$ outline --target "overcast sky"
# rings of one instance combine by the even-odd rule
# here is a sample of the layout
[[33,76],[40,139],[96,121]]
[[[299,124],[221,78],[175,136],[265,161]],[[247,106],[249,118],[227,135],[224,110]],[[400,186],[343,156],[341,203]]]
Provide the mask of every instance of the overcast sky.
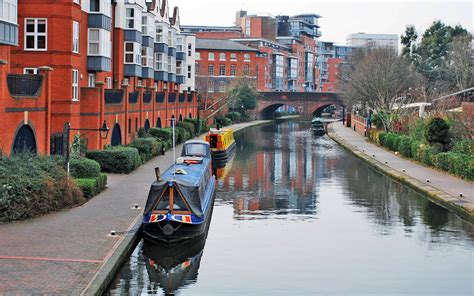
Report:
[[401,35],[407,24],[413,24],[419,32],[423,32],[434,20],[438,19],[452,26],[459,24],[474,33],[473,19],[474,15],[473,1],[366,1],[354,1],[286,0],[170,0],[170,6],[179,6],[182,25],[232,25],[235,18],[235,11],[242,9],[247,10],[249,14],[278,15],[292,15],[304,13],[315,13],[321,15],[320,23],[322,34],[320,40],[337,42],[344,45],[348,34],[360,32],[373,33],[387,33]]

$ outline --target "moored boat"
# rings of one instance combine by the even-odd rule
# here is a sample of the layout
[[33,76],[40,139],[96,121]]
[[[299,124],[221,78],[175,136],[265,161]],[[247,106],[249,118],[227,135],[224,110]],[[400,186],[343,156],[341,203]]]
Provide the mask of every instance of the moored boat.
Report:
[[192,140],[184,143],[182,154],[171,167],[167,169],[161,177],[157,175],[157,179],[151,186],[143,216],[142,231],[144,238],[169,243],[197,237],[205,233],[207,226],[210,222],[215,195],[216,180],[212,173],[210,148],[208,142]]
[[313,133],[314,134],[320,136],[325,135],[326,131],[325,130],[324,123],[322,119],[323,118],[315,117],[312,119],[311,126],[311,130]]
[[233,134],[233,130],[229,129],[211,129],[205,138],[210,145],[211,152],[212,156],[213,163],[220,162],[226,162],[232,156],[235,151],[236,145]]

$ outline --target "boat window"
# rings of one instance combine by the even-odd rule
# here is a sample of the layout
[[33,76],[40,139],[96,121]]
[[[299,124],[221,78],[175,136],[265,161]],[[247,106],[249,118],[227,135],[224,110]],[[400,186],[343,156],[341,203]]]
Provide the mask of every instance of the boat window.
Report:
[[216,135],[211,135],[210,138],[210,147],[213,148],[217,148],[218,136]]
[[207,155],[206,146],[201,144],[187,144],[185,148],[185,155],[188,156],[199,156],[203,157]]
[[156,210],[163,210],[168,211],[170,209],[169,206],[169,190],[167,190],[167,191],[163,196],[158,204],[156,208]]
[[178,195],[174,197],[173,202],[173,210],[176,211],[187,211],[189,210],[186,205],[181,196]]

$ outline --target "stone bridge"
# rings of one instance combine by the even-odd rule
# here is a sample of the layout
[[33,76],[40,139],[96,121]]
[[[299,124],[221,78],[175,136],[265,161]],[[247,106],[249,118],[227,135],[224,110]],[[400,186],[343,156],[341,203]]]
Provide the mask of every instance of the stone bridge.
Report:
[[258,96],[258,100],[257,113],[259,118],[264,119],[272,118],[274,113],[280,106],[287,105],[296,109],[300,114],[301,118],[306,119],[310,119],[315,115],[320,115],[325,108],[331,105],[335,105],[344,106],[342,100],[338,97],[337,93],[323,92],[260,92]]

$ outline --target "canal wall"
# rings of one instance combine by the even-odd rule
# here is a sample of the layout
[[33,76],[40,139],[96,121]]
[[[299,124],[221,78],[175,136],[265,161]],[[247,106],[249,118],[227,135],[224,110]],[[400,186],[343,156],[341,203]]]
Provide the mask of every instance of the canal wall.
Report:
[[[344,127],[338,127],[334,123],[328,126],[328,136],[340,145],[378,171],[408,186],[426,197],[433,202],[454,212],[461,217],[471,222],[474,222],[474,205],[472,202],[473,196],[472,183],[463,180],[459,180],[462,184],[447,183],[452,187],[461,189],[464,188],[468,190],[463,192],[465,196],[456,197],[430,185],[430,176],[424,178],[425,182],[423,182],[418,179],[408,175],[404,171],[400,171],[390,166],[388,161],[384,161],[378,154],[377,159],[375,154],[368,154],[368,148],[363,149],[360,143],[356,145],[341,134],[342,129],[348,129]],[[362,145],[374,145],[364,141],[366,143]],[[417,164],[412,163],[412,166],[421,166]]]
[[[81,295],[102,295],[106,290],[108,286],[112,281],[119,270],[129,257],[139,242],[141,238],[138,230],[141,224],[142,212],[140,212],[131,223],[127,230],[123,233],[117,233],[121,237],[109,252],[106,258],[95,275],[89,282]],[[246,122],[237,124],[226,127],[226,128],[231,129],[236,133],[240,132],[248,128],[274,123],[274,120],[256,120],[258,121]],[[170,150],[165,156],[160,156],[157,158],[166,158],[166,163],[172,163],[172,154]],[[176,150],[181,151],[181,145],[177,145]],[[137,170],[149,170],[149,168],[142,167]],[[197,137],[202,139],[202,136]]]

